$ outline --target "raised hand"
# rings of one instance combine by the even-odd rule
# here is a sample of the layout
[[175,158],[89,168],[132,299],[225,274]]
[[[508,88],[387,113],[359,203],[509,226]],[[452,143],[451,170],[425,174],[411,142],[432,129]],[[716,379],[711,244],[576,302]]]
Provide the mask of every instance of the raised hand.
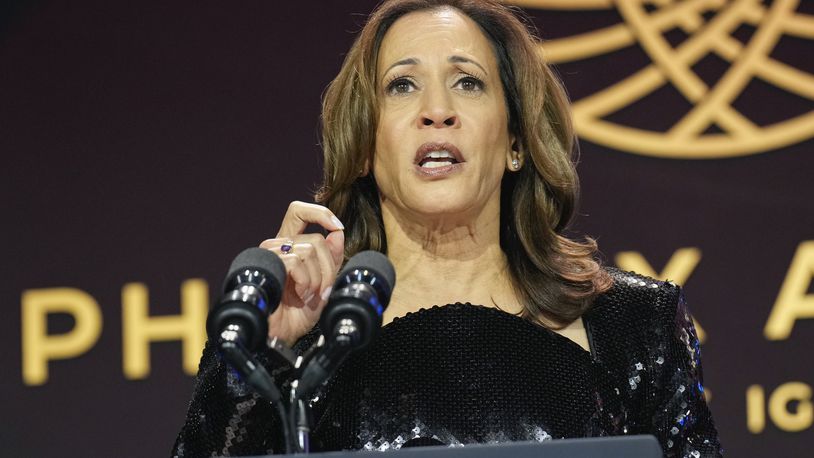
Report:
[[[279,337],[290,346],[309,331],[317,322],[330,293],[338,271],[342,264],[344,253],[344,227],[337,217],[327,208],[316,204],[294,201],[289,206],[276,237],[262,242],[259,247],[268,249],[278,254],[286,266],[287,278],[284,293],[279,307],[269,318],[269,337]],[[316,224],[331,232],[327,236],[317,233],[303,233],[309,224]]]

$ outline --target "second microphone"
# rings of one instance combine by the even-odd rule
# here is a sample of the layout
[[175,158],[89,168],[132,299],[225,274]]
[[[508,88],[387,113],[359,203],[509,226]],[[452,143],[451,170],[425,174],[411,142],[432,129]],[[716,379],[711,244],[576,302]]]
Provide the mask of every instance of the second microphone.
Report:
[[385,255],[375,251],[363,251],[353,256],[339,274],[328,302],[323,311],[319,322],[325,341],[323,348],[308,362],[299,380],[296,391],[296,397],[302,399],[311,394],[321,384],[325,382],[351,352],[365,347],[375,338],[382,324],[382,315],[389,302],[395,283],[395,270]]

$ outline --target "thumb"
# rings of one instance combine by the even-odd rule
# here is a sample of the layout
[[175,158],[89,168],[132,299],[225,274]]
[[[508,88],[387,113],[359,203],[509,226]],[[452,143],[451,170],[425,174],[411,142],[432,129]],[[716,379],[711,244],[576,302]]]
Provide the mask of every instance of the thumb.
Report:
[[337,230],[329,233],[326,237],[326,242],[330,251],[337,270],[341,266],[344,259],[345,238],[343,230]]

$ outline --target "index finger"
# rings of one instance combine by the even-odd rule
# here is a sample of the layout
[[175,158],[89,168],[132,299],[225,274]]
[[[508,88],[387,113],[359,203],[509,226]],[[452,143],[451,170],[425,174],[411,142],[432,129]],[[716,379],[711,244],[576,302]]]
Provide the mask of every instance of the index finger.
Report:
[[289,206],[281,224],[277,237],[290,237],[296,235],[302,234],[308,224],[317,224],[329,231],[343,230],[344,227],[340,220],[327,208],[323,206],[299,201],[293,201]]

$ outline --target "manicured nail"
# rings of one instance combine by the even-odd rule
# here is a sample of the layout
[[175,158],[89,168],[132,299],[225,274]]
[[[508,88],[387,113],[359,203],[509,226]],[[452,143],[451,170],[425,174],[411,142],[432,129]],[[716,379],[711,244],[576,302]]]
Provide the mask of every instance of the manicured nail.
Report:
[[314,293],[309,291],[308,295],[302,300],[306,303],[310,302],[313,298],[314,297]]
[[333,224],[341,230],[345,230],[344,226],[339,219],[335,216],[333,216],[332,219]]
[[324,301],[326,301],[330,295],[332,291],[332,288],[333,287],[329,286],[321,293],[321,299]]

